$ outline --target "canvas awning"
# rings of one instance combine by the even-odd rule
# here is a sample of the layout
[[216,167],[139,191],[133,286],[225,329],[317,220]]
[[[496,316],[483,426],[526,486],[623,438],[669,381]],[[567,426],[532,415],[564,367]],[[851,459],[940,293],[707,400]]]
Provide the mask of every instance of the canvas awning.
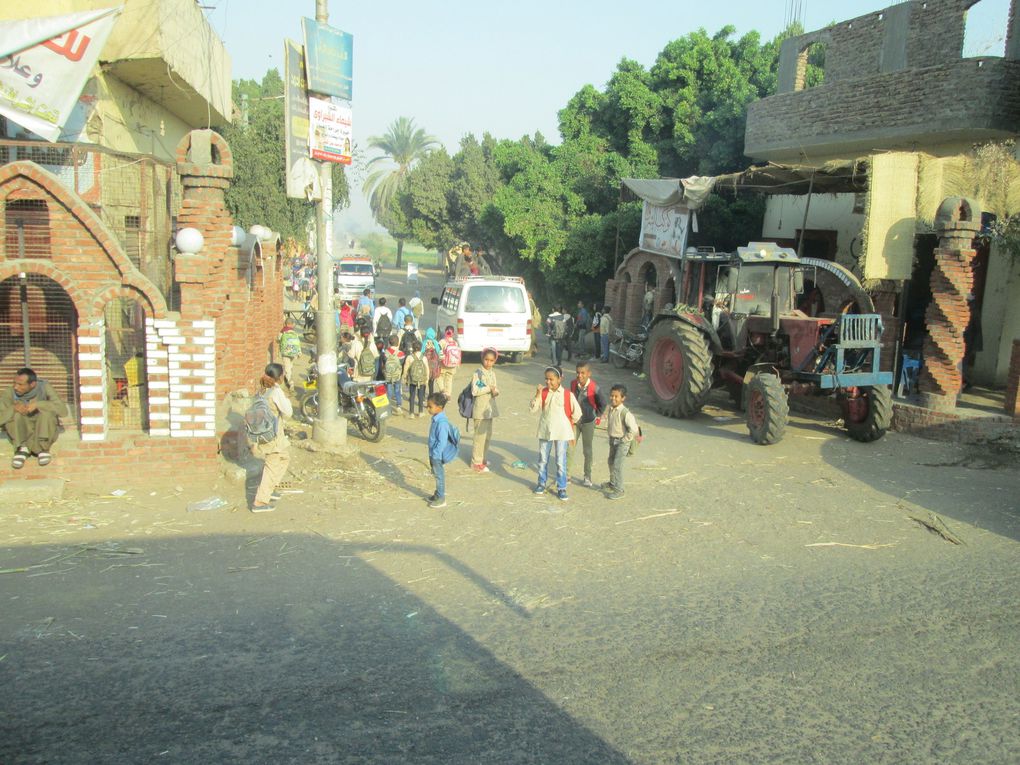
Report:
[[699,210],[715,183],[715,178],[710,177],[693,176],[683,179],[646,179],[626,178],[622,179],[625,186],[639,198],[654,205],[665,207],[683,205],[692,210]]
[[722,175],[715,177],[715,190],[752,191],[769,194],[780,194],[803,195],[809,193],[862,193],[867,190],[868,174],[868,163],[859,159],[828,163],[819,168],[771,164],[749,168],[741,172]]

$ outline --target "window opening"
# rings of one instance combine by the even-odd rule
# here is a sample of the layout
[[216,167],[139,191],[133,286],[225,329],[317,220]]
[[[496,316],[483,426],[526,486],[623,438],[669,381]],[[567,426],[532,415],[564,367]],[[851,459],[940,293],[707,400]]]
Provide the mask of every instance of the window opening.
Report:
[[137,301],[127,298],[117,298],[107,304],[104,313],[106,332],[106,348],[105,361],[107,372],[108,429],[113,430],[148,430],[147,414],[148,409],[146,368],[144,354],[145,346],[144,311]]
[[981,0],[965,12],[965,24],[962,56],[966,58],[975,57],[1004,57],[1006,49],[1006,32],[1009,20],[1010,0]]
[[49,216],[47,203],[43,200],[8,200],[5,205],[5,225],[6,229],[5,246],[8,258],[51,258]]

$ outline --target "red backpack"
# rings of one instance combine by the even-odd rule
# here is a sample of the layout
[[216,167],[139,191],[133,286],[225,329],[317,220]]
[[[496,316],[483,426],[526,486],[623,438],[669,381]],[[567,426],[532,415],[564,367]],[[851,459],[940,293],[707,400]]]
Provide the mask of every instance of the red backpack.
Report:
[[424,357],[428,365],[429,371],[429,379],[434,380],[438,378],[440,374],[440,358],[433,343],[429,342],[427,347],[424,353]]
[[[589,384],[587,388],[587,399],[597,417],[601,413],[596,402],[596,395],[597,385],[593,378],[589,378]],[[570,390],[576,397],[578,389],[578,382],[576,378],[571,381]]]
[[[568,422],[573,423],[570,401],[570,391],[563,387],[564,399],[564,409]],[[541,399],[543,408],[544,408],[549,392],[549,388],[547,387],[542,389]]]

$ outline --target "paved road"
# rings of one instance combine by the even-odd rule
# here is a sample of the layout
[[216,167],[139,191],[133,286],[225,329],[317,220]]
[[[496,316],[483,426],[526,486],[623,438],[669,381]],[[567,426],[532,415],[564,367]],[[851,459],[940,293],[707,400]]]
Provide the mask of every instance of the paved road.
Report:
[[[757,763],[1016,763],[1020,748],[1020,596],[1020,475],[1008,457],[894,434],[873,445],[858,444],[824,421],[796,418],[782,444],[756,448],[722,396],[693,421],[670,421],[649,411],[641,383],[628,373],[596,369],[602,385],[627,377],[648,440],[627,466],[628,498],[615,503],[574,485],[569,503],[529,495],[534,473],[510,467],[516,458],[534,463],[536,442],[527,403],[545,359],[500,367],[504,414],[496,425],[492,475],[476,476],[462,463],[450,469],[450,507],[430,512],[422,499],[432,488],[423,461],[427,420],[393,419],[387,439],[343,460],[296,448],[291,494],[273,515],[250,515],[235,486],[193,487],[176,477],[118,497],[77,496],[59,505],[0,509],[1,568],[28,570],[0,575],[4,618],[0,623],[0,762]],[[186,503],[214,491],[238,503],[236,512],[186,513]],[[909,519],[935,512],[965,544],[952,545]],[[598,442],[598,477],[605,477],[606,444]]]

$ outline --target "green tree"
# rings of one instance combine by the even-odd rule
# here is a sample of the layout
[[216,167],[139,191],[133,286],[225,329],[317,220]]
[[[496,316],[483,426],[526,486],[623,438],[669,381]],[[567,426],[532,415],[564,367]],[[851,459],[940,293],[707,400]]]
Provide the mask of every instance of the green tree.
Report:
[[[283,83],[276,69],[270,69],[259,83],[253,80],[238,80],[233,83],[233,101],[237,110],[242,102],[241,95],[247,95],[247,124],[236,113],[232,124],[223,129],[223,134],[231,148],[234,162],[234,177],[225,194],[227,206],[239,226],[246,228],[257,223],[280,233],[284,238],[293,237],[301,241],[307,241],[306,233],[314,215],[314,206],[305,201],[286,197],[285,178]],[[349,202],[349,190],[343,165],[332,165],[334,210],[345,208]]]
[[[363,190],[369,197],[369,202],[374,216],[379,223],[388,229],[396,223],[391,219],[399,205],[394,206],[393,201],[398,190],[414,164],[425,157],[434,148],[439,146],[439,142],[420,128],[415,127],[413,119],[400,117],[393,121],[383,136],[373,136],[368,139],[368,147],[383,152],[370,160],[366,166],[370,172],[363,185]],[[396,267],[401,266],[404,237],[405,230],[397,231],[389,231],[398,241]]]

